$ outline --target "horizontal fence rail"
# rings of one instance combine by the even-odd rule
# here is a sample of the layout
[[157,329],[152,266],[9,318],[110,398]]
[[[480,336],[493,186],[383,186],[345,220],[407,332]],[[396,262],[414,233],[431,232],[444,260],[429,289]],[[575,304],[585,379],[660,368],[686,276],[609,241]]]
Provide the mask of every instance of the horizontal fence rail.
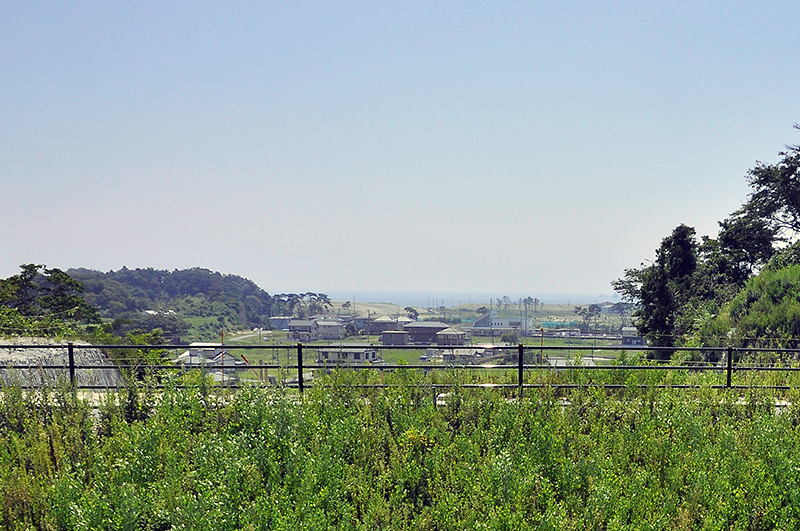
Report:
[[[654,371],[713,371],[725,374],[725,384],[706,386],[712,388],[747,389],[757,386],[733,385],[732,377],[735,372],[762,371],[773,371],[790,373],[800,371],[800,365],[788,366],[733,364],[733,359],[748,353],[773,353],[800,357],[800,349],[737,348],[733,347],[685,347],[599,346],[572,345],[566,346],[540,345],[489,346],[483,345],[413,345],[391,346],[364,344],[330,345],[304,344],[232,344],[200,346],[188,344],[180,345],[95,345],[68,343],[53,344],[0,344],[0,351],[51,350],[66,350],[66,357],[61,364],[29,364],[8,362],[5,366],[0,366],[0,375],[26,370],[46,370],[63,371],[70,384],[77,389],[110,389],[124,387],[119,386],[78,384],[75,372],[80,370],[103,371],[143,371],[151,373],[162,371],[180,372],[221,369],[223,377],[228,370],[278,370],[296,376],[284,378],[280,385],[298,389],[301,393],[313,384],[306,375],[306,371],[321,371],[336,369],[391,371],[412,369],[425,371],[448,370],[482,371],[491,370],[516,371],[516,383],[481,383],[459,384],[462,388],[498,388],[517,389],[520,397],[525,388],[554,387],[567,389],[594,386],[609,389],[623,389],[630,386],[623,384],[583,384],[573,383],[539,384],[525,383],[525,371],[608,371],[631,370]],[[227,363],[183,364],[179,363],[163,364],[113,363],[107,359],[105,364],[76,363],[75,352],[90,349],[103,352],[132,350],[143,351],[155,350],[238,351],[286,352],[286,363],[246,364],[236,366]],[[304,358],[318,351],[374,350],[380,352],[393,350],[450,351],[481,349],[492,354],[489,358],[505,355],[507,363],[460,363],[456,361],[412,364],[321,362],[309,363]],[[545,361],[545,353],[600,352],[620,353],[624,351],[643,352],[690,352],[717,353],[722,361],[717,363],[676,364],[654,361],[648,364],[627,365],[617,364],[587,365],[567,363],[555,366]],[[666,384],[646,385],[641,383],[636,387],[673,388],[696,388],[700,385]],[[453,388],[454,384],[428,383],[425,387],[434,389]],[[786,390],[792,387],[787,385],[765,385],[757,388]],[[357,387],[384,388],[389,384],[361,384]],[[537,359],[538,363],[524,364],[526,354]],[[33,384],[22,387],[39,387]],[[239,385],[228,383],[232,388]]]

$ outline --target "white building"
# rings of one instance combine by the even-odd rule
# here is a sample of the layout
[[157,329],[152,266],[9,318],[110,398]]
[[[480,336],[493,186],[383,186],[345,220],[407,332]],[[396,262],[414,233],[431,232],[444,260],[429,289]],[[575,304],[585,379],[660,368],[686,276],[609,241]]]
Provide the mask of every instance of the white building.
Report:
[[507,333],[516,333],[520,335],[527,335],[533,328],[534,319],[530,318],[526,319],[521,317],[517,318],[511,318],[507,317],[503,318],[497,317],[497,311],[490,311],[474,321],[472,327],[468,328],[472,336],[500,336]]
[[317,350],[318,354],[318,363],[345,364],[360,364],[382,362],[377,349],[340,347],[332,347],[330,348],[321,348]]

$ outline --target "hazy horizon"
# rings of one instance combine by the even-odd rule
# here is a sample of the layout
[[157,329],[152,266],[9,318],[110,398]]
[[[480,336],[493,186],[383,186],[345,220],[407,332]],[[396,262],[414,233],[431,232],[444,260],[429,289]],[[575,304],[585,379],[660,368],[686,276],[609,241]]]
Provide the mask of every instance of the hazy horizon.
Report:
[[412,306],[419,308],[435,307],[437,303],[449,307],[461,306],[466,307],[470,306],[478,307],[477,303],[488,306],[492,298],[496,304],[498,297],[508,296],[515,305],[521,300],[529,296],[539,299],[543,304],[576,304],[581,305],[607,301],[620,302],[620,297],[612,292],[594,295],[588,294],[581,294],[551,293],[516,295],[509,293],[457,293],[433,295],[424,293],[398,292],[389,293],[385,292],[367,292],[346,294],[340,292],[330,293],[324,292],[332,301],[350,301],[370,303],[386,303],[398,305],[399,307]]
[[384,293],[487,293],[496,295],[605,294],[626,269],[653,258],[659,242],[681,223],[696,227],[698,235],[716,236],[718,223],[748,199],[747,172],[757,161],[776,162],[784,145],[798,143],[800,67],[791,51],[799,45],[800,2],[718,3],[685,0],[646,4],[631,1],[409,3],[405,2],[219,3],[11,2],[0,5],[0,118],[0,186],[6,200],[0,212],[0,278],[15,275],[23,262],[58,267],[185,269],[198,266],[251,279],[268,292]]

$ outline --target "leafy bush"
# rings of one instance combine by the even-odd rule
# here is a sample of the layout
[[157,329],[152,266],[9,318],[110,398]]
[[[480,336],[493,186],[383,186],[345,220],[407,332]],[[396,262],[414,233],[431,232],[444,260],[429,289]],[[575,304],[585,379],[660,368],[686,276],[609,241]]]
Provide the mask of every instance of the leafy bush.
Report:
[[507,333],[502,335],[501,337],[501,341],[511,344],[515,344],[519,342],[519,336],[515,333],[511,332],[513,333]]

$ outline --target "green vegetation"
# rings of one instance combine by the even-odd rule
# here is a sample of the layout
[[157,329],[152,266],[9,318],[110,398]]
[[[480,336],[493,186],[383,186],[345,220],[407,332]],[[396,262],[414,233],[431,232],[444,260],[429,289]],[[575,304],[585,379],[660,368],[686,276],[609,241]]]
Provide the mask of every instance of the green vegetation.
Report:
[[96,309],[84,300],[84,286],[61,270],[56,268],[47,268],[43,265],[26,264],[21,266],[21,272],[6,279],[0,279],[0,336],[29,335],[38,335],[47,337],[76,335],[85,330],[84,325],[94,325],[101,322]]
[[[786,411],[776,415],[774,397],[762,390],[741,395],[704,387],[694,390],[634,388],[653,374],[613,372],[629,386],[617,392],[581,388],[559,396],[553,388],[527,391],[523,400],[509,400],[511,391],[457,388],[439,397],[437,406],[427,382],[467,383],[463,373],[441,371],[431,378],[416,370],[384,374],[388,389],[355,389],[348,384],[377,382],[381,376],[371,372],[334,372],[301,396],[282,388],[223,390],[191,376],[184,390],[170,384],[163,392],[144,386],[109,395],[97,405],[97,413],[67,387],[24,392],[17,387],[3,388],[0,401],[0,528],[11,529],[586,529],[794,529],[800,525],[800,469],[795,465],[800,446],[800,392],[791,391]],[[576,369],[557,377],[581,381],[586,372]],[[672,375],[684,381],[698,375]]]
[[703,330],[705,336],[727,334],[728,342],[736,346],[770,348],[785,348],[796,349],[800,344],[800,265],[789,265],[777,268],[768,267],[758,275],[748,280],[743,290],[734,297],[723,309],[722,314],[710,321]]
[[421,364],[420,357],[425,354],[425,350],[416,349],[411,349],[407,350],[403,349],[393,349],[389,350],[385,350],[381,351],[382,360],[389,364],[398,364],[402,363],[413,364]]
[[163,339],[172,343],[219,339],[221,334],[256,328],[268,328],[270,315],[307,316],[324,313],[333,307],[327,295],[320,293],[287,294],[269,295],[251,281],[235,275],[225,275],[200,268],[170,271],[149,268],[130,270],[126,268],[105,273],[86,269],[71,269],[66,272],[34,264],[23,264],[21,273],[0,281],[0,334],[8,336],[26,336],[66,337],[102,340],[112,343],[131,334],[137,335],[158,332]]
[[[716,238],[703,237],[698,243],[694,228],[681,224],[662,241],[651,264],[627,270],[622,278],[612,282],[612,287],[629,302],[637,304],[634,323],[655,347],[712,346],[730,343],[745,346],[762,346],[795,345],[798,334],[797,322],[800,310],[796,309],[800,287],[797,267],[800,263],[800,242],[796,242],[800,221],[800,146],[790,146],[779,155],[783,158],[776,164],[758,163],[746,176],[753,191],[744,205],[720,223],[720,231]],[[670,357],[670,350],[662,351],[663,357]]]
[[268,326],[268,317],[273,309],[274,299],[251,281],[235,275],[225,275],[200,268],[170,271],[149,268],[131,270],[124,268],[117,271],[102,272],[84,269],[72,269],[67,272],[85,286],[87,303],[98,307],[101,316],[112,323],[114,332],[120,335],[135,329],[147,331],[159,328],[166,338],[174,342],[196,339],[218,338],[223,330],[229,331]]
[[75,327],[60,319],[48,316],[40,318],[33,318],[22,315],[15,309],[0,305],[0,336],[7,337],[11,336],[40,337],[74,337],[80,334]]
[[[125,390],[84,398],[68,386],[24,391],[16,385],[0,388],[0,529],[709,529],[800,529],[800,372],[740,371],[732,383],[753,386],[750,390],[720,389],[726,373],[712,370],[587,370],[576,362],[590,351],[568,351],[568,364],[556,370],[526,370],[524,377],[529,386],[520,397],[513,365],[470,371],[450,367],[434,371],[402,370],[316,371],[305,394],[279,385],[291,377],[292,352],[275,333],[273,346],[244,352],[255,364],[274,363],[277,386],[223,389],[199,374],[157,374],[130,369]],[[626,300],[608,314],[599,307],[546,306],[530,296],[516,304],[506,296],[495,299],[500,315],[573,325],[578,317],[587,331],[615,330],[635,303],[635,325],[676,362],[717,361],[717,351],[682,348],[686,346],[799,347],[800,324],[800,243],[793,243],[800,224],[800,147],[793,146],[776,165],[759,164],[747,174],[753,191],[745,205],[721,222],[718,237],[697,239],[694,228],[681,224],[660,243],[653,263],[629,270],[612,284]],[[85,270],[62,271],[28,263],[19,275],[0,281],[0,328],[3,334],[85,338],[95,342],[159,345],[181,338],[217,338],[219,331],[264,327],[268,313],[307,316],[333,307],[325,294],[268,294],[244,278],[197,269],[170,272],[151,269],[102,273]],[[139,348],[108,352],[113,360],[160,364],[167,350]],[[407,306],[407,315],[455,323],[474,319],[475,311],[465,308],[421,312]],[[417,363],[421,350],[384,350],[387,363]],[[639,353],[625,352],[599,363],[622,366],[651,363]],[[795,354],[757,353],[757,360],[797,368]],[[540,338],[531,337],[525,363],[538,362]],[[547,340],[545,344],[590,345],[567,337]],[[251,370],[245,376],[254,382],[268,375]],[[503,388],[471,388],[486,383],[510,384]],[[305,361],[313,363],[314,349],[309,346]]]
[[518,343],[519,341],[519,337],[516,333],[510,332],[512,333],[507,333],[502,335],[501,338],[500,338],[502,342],[511,344]]

